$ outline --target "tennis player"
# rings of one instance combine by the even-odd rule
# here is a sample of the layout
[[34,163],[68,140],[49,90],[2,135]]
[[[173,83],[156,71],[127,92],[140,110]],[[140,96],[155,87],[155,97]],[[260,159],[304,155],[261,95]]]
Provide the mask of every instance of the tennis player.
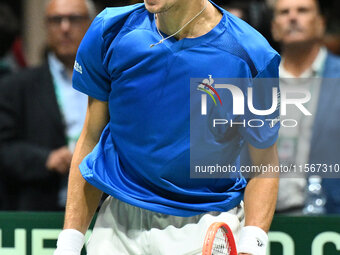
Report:
[[[73,80],[73,87],[89,96],[87,116],[81,136],[77,144],[71,166],[64,229],[59,236],[55,255],[79,255],[84,242],[84,235],[96,210],[103,191],[111,195],[102,205],[91,237],[86,248],[89,255],[148,254],[201,254],[205,234],[210,224],[216,221],[224,221],[228,223],[238,241],[238,254],[262,255],[266,252],[267,236],[275,207],[278,183],[276,178],[253,178],[248,182],[242,177],[230,179],[190,179],[189,167],[190,163],[190,78],[199,77],[265,78],[278,76],[279,55],[272,49],[262,36],[244,22],[207,0],[145,0],[144,4],[106,9],[95,19],[82,42],[76,58]],[[206,136],[236,165],[244,142],[248,142],[253,163],[257,165],[277,165],[276,141],[279,124],[274,126],[266,125],[260,128],[238,128],[226,142],[218,142],[210,133]],[[255,103],[259,106],[267,107],[272,98],[264,95]]]

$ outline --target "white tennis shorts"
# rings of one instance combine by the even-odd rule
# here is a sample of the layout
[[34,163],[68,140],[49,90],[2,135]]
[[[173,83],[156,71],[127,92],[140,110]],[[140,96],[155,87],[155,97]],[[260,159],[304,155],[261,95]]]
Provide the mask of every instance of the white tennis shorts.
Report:
[[181,217],[168,215],[154,212],[127,204],[112,197],[108,197],[103,204],[100,210],[91,236],[87,244],[87,254],[90,255],[189,255],[196,255],[201,254],[204,240],[207,229],[214,222],[222,221],[227,223],[233,232],[236,243],[241,228],[244,224],[244,216],[243,203],[227,212],[211,212],[189,217]]

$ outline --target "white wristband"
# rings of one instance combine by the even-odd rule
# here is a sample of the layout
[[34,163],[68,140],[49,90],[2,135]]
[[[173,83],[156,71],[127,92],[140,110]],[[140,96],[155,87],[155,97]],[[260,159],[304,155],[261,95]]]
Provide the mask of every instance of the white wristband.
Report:
[[268,238],[268,236],[266,232],[260,228],[255,226],[246,226],[241,229],[239,241],[238,246],[238,253],[248,253],[254,255],[265,255],[266,253]]
[[54,253],[54,255],[80,255],[83,246],[85,241],[85,237],[82,233],[77,230],[73,229],[65,229],[59,234],[57,244],[57,248]]

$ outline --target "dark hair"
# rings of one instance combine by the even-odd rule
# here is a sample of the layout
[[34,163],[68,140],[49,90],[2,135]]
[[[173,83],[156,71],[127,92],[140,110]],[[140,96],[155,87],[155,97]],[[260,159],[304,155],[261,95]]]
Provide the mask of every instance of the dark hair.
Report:
[[6,4],[2,3],[0,3],[0,53],[0,57],[3,57],[8,51],[12,45],[19,31],[18,21],[17,19],[10,8]]

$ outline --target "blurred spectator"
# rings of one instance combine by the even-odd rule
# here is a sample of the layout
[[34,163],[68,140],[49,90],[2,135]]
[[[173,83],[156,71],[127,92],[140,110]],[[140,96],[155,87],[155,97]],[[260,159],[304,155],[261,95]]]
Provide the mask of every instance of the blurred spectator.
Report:
[[[25,64],[22,58],[22,54],[21,54],[18,36],[19,29],[19,25],[17,19],[9,7],[5,3],[0,3],[0,63],[0,78],[16,69],[19,66]],[[12,49],[16,49],[13,52]]]
[[114,7],[125,6],[134,4],[139,3],[143,3],[143,0],[114,0],[116,1],[108,0],[101,0],[96,3],[98,10],[101,10],[107,7]]
[[223,0],[217,0],[213,2],[215,2],[222,7],[234,15],[240,18],[249,24],[262,34],[267,40],[273,48],[278,49],[277,43],[272,40],[271,34],[270,23],[272,19],[272,12],[269,6],[265,1],[247,0],[242,1],[236,0],[227,1]]
[[[281,44],[282,54],[282,60],[280,68],[280,77],[285,78],[340,78],[340,58],[333,55],[323,46],[322,41],[325,31],[325,20],[320,11],[318,0],[277,0],[274,4],[274,18],[272,24],[273,38]],[[328,80],[316,79],[306,84],[300,79],[297,86],[305,86],[312,92],[312,98],[309,103],[313,117],[299,116],[299,126],[304,129],[298,132],[294,132],[286,128],[281,128],[278,149],[281,162],[296,164],[302,164],[306,163],[315,164],[325,163],[329,164],[339,163],[340,157],[340,123],[338,117],[340,113],[340,104],[335,95],[340,95],[340,86]],[[281,178],[277,206],[277,212],[301,212],[305,202],[305,190],[306,180],[302,178]],[[327,201],[326,208],[328,213],[340,213],[340,182],[336,179],[323,179],[323,187],[327,194]],[[297,79],[284,79],[281,86],[290,86]],[[327,117],[334,120],[328,122]]]
[[247,22],[249,22],[248,17],[249,19],[249,3],[245,2],[236,1],[232,1],[227,4],[221,4],[221,8],[222,7],[237,17]]
[[95,13],[93,3],[88,0],[50,0],[47,5],[45,14],[47,30],[47,37],[49,52],[45,63],[39,67],[25,70],[4,78],[0,84],[0,158],[1,180],[5,186],[5,192],[7,196],[6,204],[4,209],[11,210],[55,210],[62,209],[63,203],[60,191],[68,173],[74,145],[81,131],[87,105],[87,97],[73,89],[71,82],[73,67],[77,49]]

